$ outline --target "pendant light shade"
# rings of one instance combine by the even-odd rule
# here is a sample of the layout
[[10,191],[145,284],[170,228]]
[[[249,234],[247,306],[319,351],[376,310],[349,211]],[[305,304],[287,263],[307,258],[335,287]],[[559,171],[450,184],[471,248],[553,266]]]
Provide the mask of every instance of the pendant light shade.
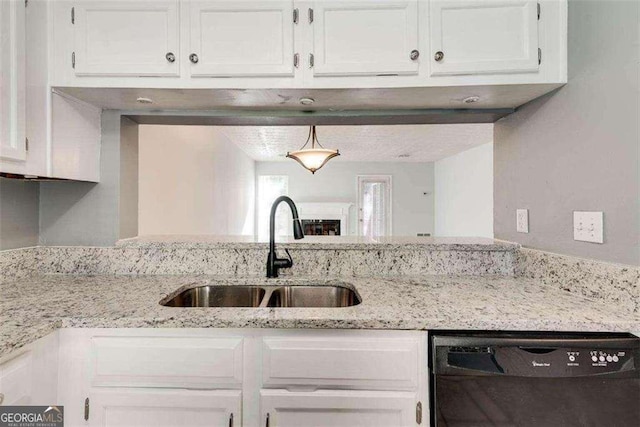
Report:
[[[286,157],[296,160],[305,168],[315,174],[315,172],[327,163],[331,159],[340,155],[339,151],[324,148],[319,142],[317,138],[315,126],[311,126],[308,139],[307,140],[300,150],[288,152]],[[311,140],[311,148],[305,148],[309,143]]]

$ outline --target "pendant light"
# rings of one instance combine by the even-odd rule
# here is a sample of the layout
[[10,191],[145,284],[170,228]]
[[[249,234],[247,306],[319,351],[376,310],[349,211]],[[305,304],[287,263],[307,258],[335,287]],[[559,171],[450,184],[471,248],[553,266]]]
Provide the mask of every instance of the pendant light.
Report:
[[[324,148],[319,142],[317,138],[315,125],[311,126],[307,140],[300,150],[289,152],[287,153],[287,157],[296,160],[305,168],[315,174],[315,172],[326,164],[331,159],[340,155],[339,150],[332,150]],[[309,143],[311,140],[311,148],[305,148]]]

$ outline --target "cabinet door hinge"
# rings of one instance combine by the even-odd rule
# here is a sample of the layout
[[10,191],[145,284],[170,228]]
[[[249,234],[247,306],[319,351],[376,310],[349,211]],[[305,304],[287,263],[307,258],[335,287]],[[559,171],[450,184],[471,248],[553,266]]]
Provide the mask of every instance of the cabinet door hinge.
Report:
[[298,24],[299,18],[299,9],[297,8],[296,7],[293,11],[293,22],[294,24]]
[[541,7],[540,3],[537,3],[537,19],[540,20],[541,12]]
[[309,56],[309,68],[312,68],[314,65],[314,54],[310,53]]
[[24,0],[25,9],[28,5],[28,1],[30,0]]
[[29,151],[29,142],[28,138],[25,138],[25,151]]
[[75,56],[75,52],[72,52],[72,59],[71,57],[72,61],[71,60],[72,64],[72,68],[76,69],[75,68],[75,62],[76,64]]
[[539,66],[541,64],[542,54],[541,48],[538,48],[538,62]]
[[74,24],[75,24],[75,7],[72,7],[71,10],[71,23]]
[[313,8],[309,8],[308,11],[308,21],[310,24],[313,23],[314,19],[314,12]]
[[298,68],[299,66],[299,54],[297,53],[295,53],[293,59],[293,64],[295,68]]
[[417,424],[421,424],[422,420],[422,403],[420,402],[418,402],[416,406],[416,422]]
[[85,400],[84,405],[84,419],[86,422],[89,418],[90,402],[88,396]]

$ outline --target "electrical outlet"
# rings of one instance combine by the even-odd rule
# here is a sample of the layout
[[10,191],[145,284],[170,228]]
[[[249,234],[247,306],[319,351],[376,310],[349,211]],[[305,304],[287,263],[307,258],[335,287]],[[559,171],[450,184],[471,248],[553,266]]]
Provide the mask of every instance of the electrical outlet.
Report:
[[516,228],[517,232],[524,233],[529,233],[529,232],[528,209],[516,209]]
[[573,216],[574,236],[574,240],[581,241],[603,244],[603,212],[596,212],[574,211]]

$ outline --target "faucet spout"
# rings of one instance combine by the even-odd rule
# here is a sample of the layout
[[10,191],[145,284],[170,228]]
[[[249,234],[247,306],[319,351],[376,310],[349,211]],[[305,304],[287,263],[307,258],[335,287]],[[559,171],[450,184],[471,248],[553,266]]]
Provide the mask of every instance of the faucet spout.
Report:
[[286,251],[288,258],[278,258],[276,253],[275,238],[275,217],[277,209],[280,203],[283,202],[287,203],[291,210],[293,218],[293,226],[294,238],[297,240],[304,238],[304,235],[301,223],[298,217],[298,213],[297,208],[292,199],[286,196],[281,196],[276,199],[272,205],[270,216],[269,243],[269,252],[267,262],[267,278],[274,278],[278,277],[278,270],[281,268],[291,268],[293,264],[293,261],[288,251]]

